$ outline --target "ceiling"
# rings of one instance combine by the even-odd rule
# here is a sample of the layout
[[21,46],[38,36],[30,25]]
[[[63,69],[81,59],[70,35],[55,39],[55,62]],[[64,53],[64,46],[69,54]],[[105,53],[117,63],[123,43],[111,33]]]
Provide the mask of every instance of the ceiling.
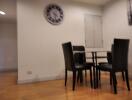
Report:
[[14,21],[12,22],[16,21],[16,0],[0,0],[0,10],[5,12],[7,14],[5,15],[0,15],[0,21]]
[[[0,10],[5,12],[7,14],[3,16],[4,15],[0,15],[0,21],[14,21],[12,22],[16,21],[16,1],[18,0],[0,0]],[[107,3],[113,0],[74,0],[72,1],[79,2],[90,4],[99,6],[103,6]]]
[[90,4],[94,5],[103,6],[109,2],[113,0],[74,0],[72,1],[77,1]]

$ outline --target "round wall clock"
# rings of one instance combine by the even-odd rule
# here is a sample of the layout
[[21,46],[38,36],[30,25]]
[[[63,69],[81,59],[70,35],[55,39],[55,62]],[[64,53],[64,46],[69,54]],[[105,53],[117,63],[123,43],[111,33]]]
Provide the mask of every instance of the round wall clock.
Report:
[[50,4],[46,7],[45,12],[46,18],[48,22],[54,25],[57,25],[61,23],[63,19],[64,16],[63,11],[60,6],[59,6],[55,4]]

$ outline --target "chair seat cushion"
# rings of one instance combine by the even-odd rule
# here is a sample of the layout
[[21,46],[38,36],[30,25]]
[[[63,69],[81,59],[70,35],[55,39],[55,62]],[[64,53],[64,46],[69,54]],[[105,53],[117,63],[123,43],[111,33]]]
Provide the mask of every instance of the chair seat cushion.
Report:
[[90,62],[86,62],[84,65],[85,69],[90,69],[93,65],[94,67],[94,63]]
[[97,65],[97,69],[105,71],[111,71],[112,69],[112,64],[103,64],[98,66]]
[[85,66],[94,66],[94,63],[92,62],[87,62],[86,61]]
[[109,63],[107,62],[99,62],[98,64],[100,65],[107,64]]

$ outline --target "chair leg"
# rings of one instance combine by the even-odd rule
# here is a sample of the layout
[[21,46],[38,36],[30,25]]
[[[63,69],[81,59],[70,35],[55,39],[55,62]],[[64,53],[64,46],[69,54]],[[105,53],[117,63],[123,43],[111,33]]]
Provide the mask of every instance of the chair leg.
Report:
[[128,70],[126,70],[125,73],[126,78],[126,82],[128,90],[129,92],[130,90],[129,79],[128,74]]
[[81,85],[83,82],[83,74],[82,70],[79,70],[80,80]]
[[101,73],[99,69],[99,81],[101,77]]
[[123,73],[122,71],[122,76],[124,82],[125,80],[124,71]]
[[115,76],[116,86],[117,84],[117,78]]
[[78,70],[77,77],[77,82],[78,82],[80,78],[79,72]]
[[112,73],[110,71],[110,85],[112,85]]
[[85,68],[85,80],[87,80],[87,70]]
[[114,89],[114,93],[117,94],[117,84],[116,77],[115,73],[112,73],[113,83]]
[[117,79],[115,74],[115,82],[117,86]]
[[76,77],[76,71],[73,71],[73,92],[75,89]]
[[97,69],[96,70],[96,88],[98,88],[98,82],[99,78],[98,75],[100,71]]
[[93,86],[92,75],[92,69],[90,67],[90,77],[91,89]]
[[67,69],[65,69],[65,87],[67,83]]
[[93,67],[93,86],[95,90],[96,88],[96,69],[97,68]]
[[101,88],[101,71],[99,69],[99,82]]

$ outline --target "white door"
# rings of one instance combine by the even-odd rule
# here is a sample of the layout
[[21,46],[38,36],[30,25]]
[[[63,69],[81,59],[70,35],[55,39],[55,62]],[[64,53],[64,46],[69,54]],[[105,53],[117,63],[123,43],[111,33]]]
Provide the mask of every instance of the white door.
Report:
[[87,15],[89,14],[85,15],[85,43],[86,47],[91,48],[102,48],[103,46],[103,42],[102,27],[102,17],[101,16],[93,15]]

